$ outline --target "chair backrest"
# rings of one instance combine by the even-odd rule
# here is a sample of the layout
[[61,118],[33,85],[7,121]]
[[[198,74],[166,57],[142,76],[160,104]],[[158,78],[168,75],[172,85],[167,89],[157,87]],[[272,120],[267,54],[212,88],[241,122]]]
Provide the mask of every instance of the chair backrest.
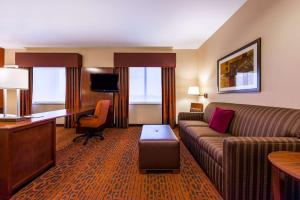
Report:
[[191,103],[190,110],[190,112],[203,112],[203,104],[201,103]]
[[94,116],[97,116],[98,123],[100,124],[104,124],[106,121],[109,109],[110,104],[110,100],[101,100],[97,102],[96,108],[94,114]]
[[211,118],[216,107],[219,107],[225,109],[230,109],[235,111],[235,115],[229,129],[229,133],[235,136],[252,136],[261,137],[259,136],[268,137],[294,136],[300,133],[300,110],[296,109],[282,108],[263,106],[241,104],[223,103],[216,102],[212,102],[205,108],[204,115],[204,121],[209,122]]

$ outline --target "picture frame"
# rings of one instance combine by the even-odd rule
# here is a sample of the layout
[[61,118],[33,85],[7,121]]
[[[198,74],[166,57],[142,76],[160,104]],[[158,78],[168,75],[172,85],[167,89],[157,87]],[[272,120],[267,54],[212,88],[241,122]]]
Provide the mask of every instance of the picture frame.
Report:
[[217,77],[218,93],[222,94],[225,93],[242,93],[257,92],[261,92],[261,38],[259,38],[252,42],[251,42],[237,50],[221,58],[217,62]]

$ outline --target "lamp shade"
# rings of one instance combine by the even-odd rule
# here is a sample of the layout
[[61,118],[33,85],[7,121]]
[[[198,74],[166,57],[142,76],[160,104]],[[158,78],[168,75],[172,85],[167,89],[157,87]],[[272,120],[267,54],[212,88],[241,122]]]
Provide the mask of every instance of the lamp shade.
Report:
[[188,88],[188,94],[191,95],[200,95],[200,91],[198,86],[192,86]]
[[3,89],[18,89],[27,90],[28,88],[28,70],[24,69],[15,68],[11,68],[5,67],[7,68],[0,68],[0,88]]

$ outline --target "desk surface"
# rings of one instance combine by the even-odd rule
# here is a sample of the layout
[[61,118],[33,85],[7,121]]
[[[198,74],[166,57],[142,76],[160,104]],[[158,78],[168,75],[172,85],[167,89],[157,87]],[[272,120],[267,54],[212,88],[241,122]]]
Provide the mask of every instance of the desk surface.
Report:
[[83,107],[79,109],[73,110],[65,109],[47,112],[33,114],[33,117],[22,121],[16,122],[0,122],[0,130],[14,129],[17,128],[30,125],[47,120],[49,120],[57,118],[69,116],[71,115],[83,113],[92,111],[96,108],[94,106],[91,106],[87,107]]

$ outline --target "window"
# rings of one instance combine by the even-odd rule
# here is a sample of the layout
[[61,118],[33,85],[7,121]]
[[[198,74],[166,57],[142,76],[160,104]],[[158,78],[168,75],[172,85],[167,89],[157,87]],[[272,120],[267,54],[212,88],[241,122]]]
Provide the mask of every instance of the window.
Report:
[[161,104],[162,100],[161,79],[161,68],[157,67],[131,67],[129,70],[129,75],[130,79],[129,86],[130,84],[129,96],[129,100],[130,104]]
[[33,104],[65,104],[66,84],[66,75],[65,68],[61,67],[57,68],[53,67],[34,67],[33,70],[33,95],[32,100]]

